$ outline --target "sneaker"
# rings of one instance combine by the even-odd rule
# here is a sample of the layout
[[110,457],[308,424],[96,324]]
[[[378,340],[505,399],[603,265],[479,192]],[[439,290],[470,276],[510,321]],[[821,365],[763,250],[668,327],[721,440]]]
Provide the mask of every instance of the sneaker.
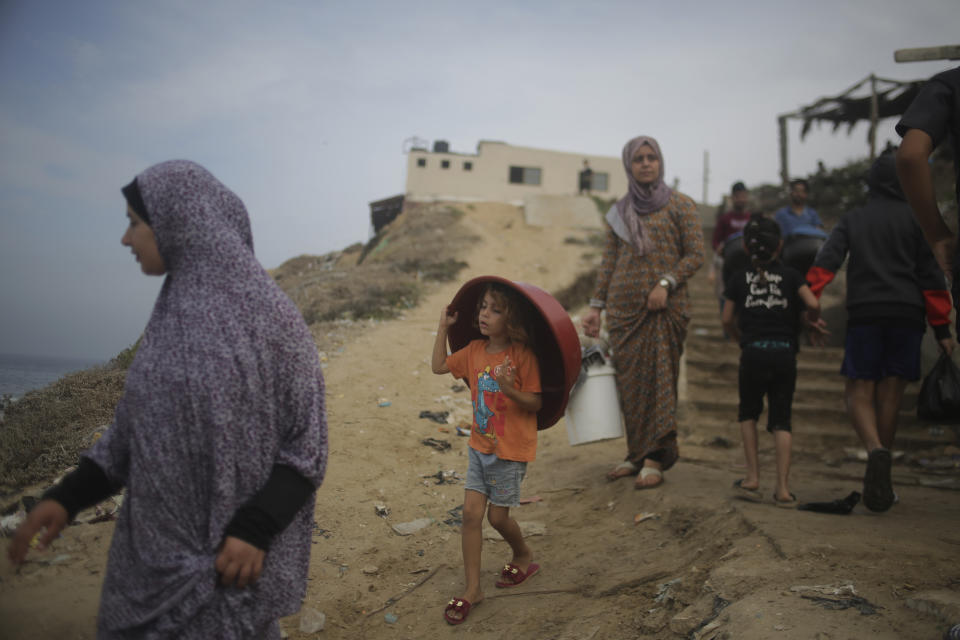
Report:
[[891,473],[892,461],[891,452],[885,448],[879,447],[869,452],[866,472],[864,479],[864,486],[863,497],[865,506],[872,511],[883,512],[889,509],[894,502],[894,493],[892,487]]

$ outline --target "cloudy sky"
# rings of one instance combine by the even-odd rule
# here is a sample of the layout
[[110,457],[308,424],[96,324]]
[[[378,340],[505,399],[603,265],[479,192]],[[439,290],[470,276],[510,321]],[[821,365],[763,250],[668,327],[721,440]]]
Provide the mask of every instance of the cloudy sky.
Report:
[[[0,352],[107,359],[136,340],[148,317],[161,281],[141,275],[128,250],[120,246],[125,206],[118,188],[151,163],[184,156],[204,164],[245,201],[251,215],[258,258],[269,268],[297,255],[325,253],[369,238],[368,202],[404,191],[406,138],[447,139],[455,151],[474,152],[479,139],[496,139],[517,145],[616,156],[627,137],[643,133],[657,137],[664,151],[667,176],[699,201],[703,194],[703,151],[711,152],[710,202],[739,178],[750,184],[778,181],[777,116],[826,95],[839,93],[870,73],[897,79],[923,78],[951,66],[949,62],[895,64],[894,49],[957,43],[957,0],[744,1],[600,2],[369,2],[125,0],[106,1],[0,0]],[[865,126],[833,136],[826,127],[800,142],[798,123],[790,130],[792,174],[811,172],[820,158],[830,167],[867,154]],[[895,139],[892,120],[884,122],[879,140]]]

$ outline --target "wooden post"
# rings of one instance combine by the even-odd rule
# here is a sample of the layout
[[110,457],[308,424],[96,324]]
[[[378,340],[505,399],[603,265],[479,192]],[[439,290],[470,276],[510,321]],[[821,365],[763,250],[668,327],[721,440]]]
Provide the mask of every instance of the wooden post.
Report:
[[960,59],[960,44],[955,45],[948,45],[936,47],[928,47],[896,50],[894,53],[894,58],[896,62],[911,62],[941,60],[945,59],[950,60],[956,60]]
[[870,162],[872,163],[876,157],[876,132],[877,128],[879,111],[878,98],[876,84],[876,77],[872,72],[870,76],[871,96],[870,119],[869,139],[870,151]]
[[788,115],[782,115],[778,117],[779,139],[780,163],[780,174],[782,185],[787,188],[789,181],[788,154],[787,119]]

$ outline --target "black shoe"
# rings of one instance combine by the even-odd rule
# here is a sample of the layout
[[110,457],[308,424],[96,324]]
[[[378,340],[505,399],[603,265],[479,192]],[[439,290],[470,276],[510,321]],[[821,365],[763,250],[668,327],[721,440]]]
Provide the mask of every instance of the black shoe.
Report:
[[891,474],[892,459],[891,452],[885,448],[879,447],[869,453],[866,473],[864,479],[863,501],[866,507],[872,511],[883,512],[891,507],[895,499],[892,487]]

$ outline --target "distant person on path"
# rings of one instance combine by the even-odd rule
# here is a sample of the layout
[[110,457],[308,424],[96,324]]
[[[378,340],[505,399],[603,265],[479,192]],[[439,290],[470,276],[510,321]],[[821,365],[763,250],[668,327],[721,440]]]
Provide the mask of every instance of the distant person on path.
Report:
[[98,638],[280,639],[279,617],[296,613],[305,594],[313,527],[314,495],[324,476],[327,452],[324,385],[315,345],[300,313],[254,257],[249,219],[242,201],[201,166],[187,161],[170,161],[149,167],[124,188],[129,224],[121,244],[130,248],[145,275],[167,275],[133,362],[112,425],[81,458],[77,469],[48,491],[16,532],[7,552],[14,566],[22,562],[34,535],[43,530],[39,546],[45,549],[79,511],[127,488],[111,545],[98,618]]
[[794,508],[798,501],[789,488],[792,435],[791,412],[797,372],[796,357],[802,309],[806,307],[809,321],[816,327],[824,326],[819,317],[820,305],[801,273],[782,264],[778,258],[783,245],[779,224],[757,213],[744,228],[743,243],[751,262],[750,268],[736,272],[726,284],[722,321],[726,332],[738,342],[742,348],[739,369],[739,419],[746,463],[746,476],[733,484],[737,496],[753,501],[761,501],[759,470],[757,423],[763,408],[764,394],[769,404],[767,431],[774,435],[776,456],[777,480],[773,500],[777,506]]
[[807,180],[800,178],[790,181],[790,196],[791,204],[775,211],[774,218],[780,227],[782,237],[786,238],[798,231],[802,232],[805,228],[822,229],[823,225],[819,216],[815,210],[807,205],[809,194],[809,184]]
[[897,132],[904,138],[897,154],[897,171],[906,197],[941,268],[952,280],[954,305],[960,305],[960,280],[956,255],[956,238],[944,221],[936,199],[929,160],[933,150],[948,138],[952,147],[955,178],[956,203],[960,208],[960,66],[934,76],[927,82],[896,126]]
[[455,377],[470,380],[474,417],[471,431],[461,533],[465,580],[464,595],[448,601],[443,618],[453,626],[465,621],[471,610],[484,599],[480,581],[483,515],[512,548],[512,559],[503,569],[495,586],[505,588],[518,585],[535,574],[539,569],[516,521],[510,514],[510,508],[520,506],[520,488],[528,462],[535,459],[537,440],[537,413],[542,405],[539,363],[528,343],[528,306],[520,294],[505,285],[491,282],[486,288],[478,306],[475,322],[485,339],[472,341],[465,347],[447,356],[448,329],[457,322],[458,314],[446,306],[442,311],[432,355],[432,369],[435,374],[451,373]]
[[583,168],[579,173],[579,194],[582,195],[585,193],[589,196],[592,188],[592,180],[593,170],[590,168],[588,160],[584,159],[583,162]]
[[723,250],[728,239],[740,233],[749,221],[751,215],[747,208],[749,201],[749,192],[743,182],[738,181],[732,185],[731,190],[732,209],[719,217],[716,222],[712,237],[713,258],[708,278],[715,283],[715,289],[721,311],[724,303],[723,294],[724,287],[723,266]]
[[628,141],[621,152],[630,190],[606,213],[607,231],[604,252],[589,310],[582,321],[585,334],[597,338],[601,324],[601,313],[604,309],[614,353],[617,386],[626,427],[628,455],[606,475],[609,480],[638,474],[635,489],[657,488],[663,481],[663,472],[671,468],[678,458],[677,429],[677,386],[680,361],[690,313],[687,282],[704,262],[703,233],[694,201],[664,184],[664,164],[659,145],[652,137],[641,136]]
[[864,504],[871,510],[881,512],[890,508],[895,499],[891,477],[891,455],[902,397],[907,383],[920,379],[921,342],[925,329],[925,317],[933,329],[940,346],[947,353],[952,353],[954,346],[949,327],[950,300],[945,280],[900,188],[892,154],[883,154],[872,165],[868,178],[868,203],[844,216],[830,234],[807,275],[812,291],[819,296],[841,267],[848,254],[846,304],[848,316],[845,351],[841,372],[846,378],[846,403],[852,424],[869,455],[863,491]]

